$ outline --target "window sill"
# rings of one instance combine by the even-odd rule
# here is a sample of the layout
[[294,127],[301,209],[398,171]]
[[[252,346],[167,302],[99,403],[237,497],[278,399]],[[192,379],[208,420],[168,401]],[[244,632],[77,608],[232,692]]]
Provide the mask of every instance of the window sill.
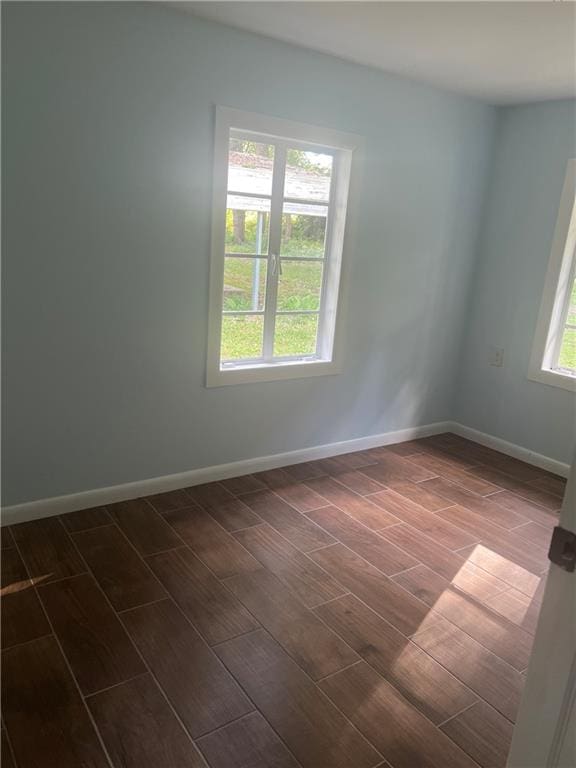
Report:
[[552,369],[537,369],[529,371],[528,379],[537,382],[576,392],[576,376],[572,376]]
[[335,361],[319,360],[309,360],[311,361],[284,362],[271,365],[260,364],[241,366],[224,369],[218,368],[207,371],[206,387],[218,387],[227,385],[275,381],[303,378],[314,376],[331,375],[340,373],[340,367]]

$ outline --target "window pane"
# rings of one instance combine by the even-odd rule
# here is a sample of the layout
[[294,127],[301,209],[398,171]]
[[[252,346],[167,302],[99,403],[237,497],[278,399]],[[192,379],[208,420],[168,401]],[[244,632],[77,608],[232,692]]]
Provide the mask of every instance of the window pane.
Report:
[[229,257],[225,259],[223,298],[223,305],[224,311],[262,311],[264,307],[267,269],[267,259],[238,258]]
[[323,262],[313,262],[291,261],[282,259],[282,271],[278,283],[277,309],[283,311],[318,310],[320,305],[320,295],[322,283]]
[[226,225],[226,252],[233,253],[262,254],[266,255],[268,251],[270,208],[270,200],[228,195],[227,202]]
[[333,159],[331,155],[294,149],[288,149],[287,154],[284,197],[327,202],[329,198],[329,194]]
[[327,206],[306,205],[289,203],[284,203],[283,209],[282,224],[281,255],[287,257],[291,256],[319,258],[324,257],[325,245]]
[[572,325],[576,325],[576,278],[573,284],[571,295],[570,304],[568,309],[567,320],[567,324]]
[[269,144],[263,144],[242,139],[231,138],[229,144],[228,189],[237,192],[249,192],[255,194],[271,195],[274,154],[274,146]]
[[222,325],[221,352],[221,360],[228,361],[262,357],[263,333],[263,316],[250,315],[241,317],[224,315]]
[[564,332],[559,358],[558,365],[559,368],[572,371],[576,373],[576,329],[572,328],[567,328]]
[[311,355],[315,354],[317,345],[318,315],[303,315],[296,314],[292,315],[276,315],[274,347],[274,356],[278,357],[289,356]]

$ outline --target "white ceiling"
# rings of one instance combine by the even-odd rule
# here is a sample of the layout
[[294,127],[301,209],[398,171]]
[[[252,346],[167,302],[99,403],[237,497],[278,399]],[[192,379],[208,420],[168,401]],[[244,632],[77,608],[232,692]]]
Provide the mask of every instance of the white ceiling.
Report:
[[572,1],[549,1],[537,2],[180,2],[178,7],[206,18],[289,42],[393,73],[403,75],[498,104],[517,103],[571,97],[576,97],[576,59],[575,54],[576,6]]

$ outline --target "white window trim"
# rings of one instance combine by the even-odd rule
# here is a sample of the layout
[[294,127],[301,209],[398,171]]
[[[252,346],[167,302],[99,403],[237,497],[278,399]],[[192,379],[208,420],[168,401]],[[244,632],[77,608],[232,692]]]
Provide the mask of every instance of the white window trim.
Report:
[[[361,143],[360,137],[342,132],[220,106],[216,110],[210,280],[208,349],[206,387],[265,381],[272,381],[340,373],[342,364],[343,309],[347,278],[347,260],[343,256],[350,238],[350,212],[347,213],[350,182],[352,153]],[[282,139],[288,138],[290,145],[300,143],[314,149],[314,144],[338,151],[338,161],[332,185],[331,213],[333,218],[331,242],[327,242],[327,271],[323,290],[324,311],[320,318],[334,332],[321,334],[325,344],[318,358],[291,359],[272,363],[242,363],[236,366],[222,368],[220,362],[220,347],[224,274],[225,230],[229,136],[231,129]]]
[[571,159],[568,163],[553,240],[529,367],[528,378],[534,381],[570,390],[576,392],[576,377],[553,368],[554,363],[557,359],[559,345],[564,331],[565,314],[576,267],[576,208],[575,204],[576,186],[576,159]]

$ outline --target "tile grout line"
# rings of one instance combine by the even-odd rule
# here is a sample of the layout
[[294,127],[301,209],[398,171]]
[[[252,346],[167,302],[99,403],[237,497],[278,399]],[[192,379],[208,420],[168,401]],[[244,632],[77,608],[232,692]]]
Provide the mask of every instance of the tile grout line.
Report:
[[166,597],[160,598],[140,604],[134,605],[127,608],[119,609],[113,609],[118,616],[137,610],[161,603],[172,599],[170,594],[168,592]]
[[484,701],[484,699],[473,691],[472,692],[473,694],[479,697],[477,700],[470,704],[441,722],[436,724],[436,728],[441,729],[449,722],[455,719],[474,707],[479,703]]
[[[224,724],[210,730],[195,738],[196,741],[200,741],[205,738],[209,737],[218,732],[228,727],[254,715],[257,714],[264,717],[256,707],[254,709],[246,713],[235,718]],[[229,675],[236,681],[231,672],[226,668],[225,668]],[[252,704],[254,703],[250,700]]]
[[18,648],[29,644],[41,639],[54,636],[54,631],[49,631],[49,632],[15,644],[7,646],[4,646],[1,650],[1,655],[15,648]]
[[[314,680],[317,685],[332,677],[348,670],[355,666],[363,663],[367,663],[365,659],[359,654],[356,654],[360,657],[357,660],[335,671]],[[337,634],[333,629],[332,631]],[[342,637],[339,634],[338,637]]]
[[352,595],[355,596],[348,590],[342,594],[329,599],[325,601],[318,603],[308,609],[315,613],[317,608],[324,606],[336,601],[340,600],[345,597]]
[[112,690],[123,685],[131,682],[142,677],[149,676],[150,672],[146,668],[146,670],[137,674],[106,687],[84,694],[83,695],[84,699],[86,700],[105,692]]

